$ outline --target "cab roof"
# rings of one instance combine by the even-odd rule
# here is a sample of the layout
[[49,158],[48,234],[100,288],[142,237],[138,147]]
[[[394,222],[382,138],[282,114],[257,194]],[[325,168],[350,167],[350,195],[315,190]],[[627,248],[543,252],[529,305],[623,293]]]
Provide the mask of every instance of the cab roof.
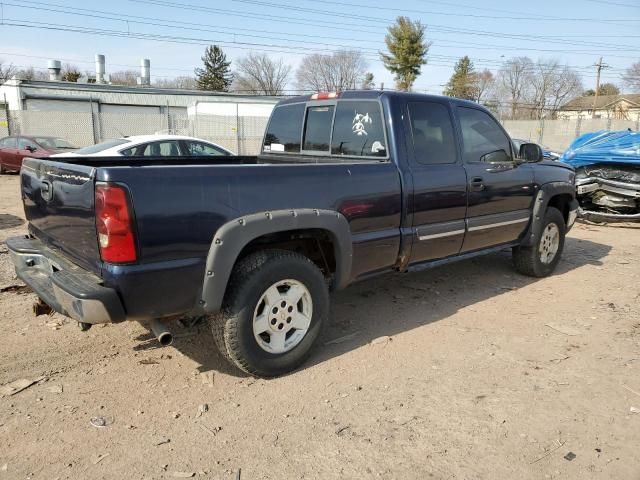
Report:
[[[440,95],[426,94],[411,92],[406,92],[387,90],[348,90],[340,93],[336,100],[345,99],[364,99],[362,100],[377,99],[383,97],[402,97],[418,101],[440,100],[447,99],[446,100],[459,105],[465,105],[479,106],[479,104],[471,101],[457,98]],[[280,101],[278,105],[283,105],[304,102],[314,101],[313,94],[291,97]],[[326,100],[333,100],[332,97]]]

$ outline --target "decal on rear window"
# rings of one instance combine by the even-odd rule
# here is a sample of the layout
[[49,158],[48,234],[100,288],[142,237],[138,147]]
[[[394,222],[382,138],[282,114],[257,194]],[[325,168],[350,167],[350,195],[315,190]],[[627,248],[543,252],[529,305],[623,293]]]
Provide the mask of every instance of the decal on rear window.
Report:
[[369,113],[361,114],[356,111],[352,124],[352,132],[360,136],[364,135],[368,135],[368,134],[365,128],[365,124],[372,124],[372,119],[369,115]]

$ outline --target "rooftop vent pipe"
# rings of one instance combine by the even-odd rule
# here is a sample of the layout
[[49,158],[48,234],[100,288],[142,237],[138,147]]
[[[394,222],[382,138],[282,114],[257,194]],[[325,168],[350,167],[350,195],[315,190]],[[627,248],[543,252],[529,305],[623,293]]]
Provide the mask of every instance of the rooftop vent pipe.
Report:
[[146,86],[150,85],[150,59],[141,59],[140,64],[140,76],[138,79],[138,83],[141,85]]
[[105,83],[105,56],[101,54],[96,54],[95,57],[96,81],[96,83],[101,84]]
[[49,81],[61,81],[62,78],[61,73],[61,62],[58,60],[48,60]]

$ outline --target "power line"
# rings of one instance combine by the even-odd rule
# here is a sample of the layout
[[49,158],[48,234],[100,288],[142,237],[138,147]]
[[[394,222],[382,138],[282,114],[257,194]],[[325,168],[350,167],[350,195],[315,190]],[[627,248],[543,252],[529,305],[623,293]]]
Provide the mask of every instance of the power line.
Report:
[[[404,9],[376,6],[375,10],[384,10],[396,12],[404,12],[434,15],[461,17],[481,18],[515,20],[531,20],[531,16],[503,16],[474,14],[458,12],[448,12],[408,9]],[[607,19],[585,18],[538,16],[537,21],[590,22],[638,22],[640,19]],[[252,4],[305,11],[306,9],[287,3],[283,4],[263,1],[259,0],[232,0],[236,2]],[[360,16],[356,17],[372,21],[381,21],[387,23],[394,20],[386,18]],[[370,8],[370,5],[353,3],[350,2],[347,6],[357,8]],[[327,10],[314,10],[314,13],[323,14],[333,16],[337,14],[333,11],[328,13]],[[345,6],[344,2],[324,0],[323,4],[331,4]],[[351,17],[350,13],[343,15]]]
[[[53,25],[45,24],[22,23],[15,19],[5,19],[5,25],[25,28],[72,32],[93,35],[108,36],[133,39],[152,40],[170,43],[197,45],[208,45],[215,43],[225,46],[248,50],[291,54],[296,53],[302,55],[307,54],[311,51],[326,53],[335,53],[324,49],[316,49],[305,47],[286,46],[275,44],[269,45],[246,42],[222,42],[212,39],[207,39],[135,32],[103,29],[70,25],[57,24]],[[445,66],[452,66],[458,58],[451,56],[442,56],[434,55],[430,65]],[[365,52],[361,52],[364,57],[372,60],[379,61],[379,57]],[[499,62],[495,60],[484,60],[494,63],[493,67],[500,66]],[[450,61],[442,61],[449,58],[453,59]],[[546,65],[540,62],[540,66]],[[481,68],[485,65],[477,65]]]
[[630,8],[640,8],[640,5],[636,4],[637,5],[623,3],[607,1],[603,0],[586,0],[594,3],[598,3],[602,4],[620,6]]
[[[122,15],[109,12],[99,11],[93,11],[94,13],[83,13],[75,11],[68,12],[51,8],[22,5],[4,2],[7,5],[15,6],[19,8],[35,9],[55,12],[63,14],[122,21]],[[485,44],[481,46],[477,44],[469,42],[459,42],[449,40],[449,42],[461,44],[466,46],[466,48],[483,50],[497,48],[505,50],[532,51],[550,53],[560,52],[558,50],[522,47],[522,48]],[[137,24],[157,26],[181,29],[187,29],[187,27],[176,26],[172,25],[173,21],[136,16],[138,18],[152,20],[156,20],[164,23],[151,22],[147,22],[136,20],[126,20],[129,22]],[[291,41],[285,38],[251,34],[241,34],[241,36],[274,40]],[[196,30],[214,33],[231,34],[217,29],[200,28],[191,26],[187,30]],[[314,41],[305,41],[300,43],[302,43],[326,46],[340,47],[344,44],[338,44]],[[565,54],[574,53],[591,54],[593,50],[568,50],[564,49],[561,53]],[[445,48],[456,48],[456,46],[451,46],[436,40],[436,45]],[[360,47],[363,51],[367,50],[376,54],[380,50],[377,48]],[[635,58],[635,56],[617,56],[613,54],[608,55],[612,57],[631,58]],[[29,3],[39,5],[47,5],[40,2],[32,2],[25,0],[25,3]],[[359,41],[363,41],[360,39],[340,39],[342,40]],[[87,12],[93,12],[88,9],[78,9]],[[105,14],[107,15],[98,15],[98,13]],[[50,5],[58,6],[55,3]]]
[[[379,33],[379,26],[374,30],[363,30],[361,23],[351,23],[339,22],[334,19],[323,21],[313,16],[313,22],[301,18],[284,15],[253,14],[242,11],[213,8],[187,3],[183,3],[166,0],[129,0],[130,2],[161,6],[183,10],[188,9],[210,13],[221,13],[228,15],[263,20],[267,19],[281,23],[313,26],[332,29],[343,30],[343,26],[349,26],[351,32]],[[528,41],[536,41],[543,39],[550,43],[560,44],[564,46],[569,45],[608,47],[618,47],[626,50],[636,48],[628,45],[600,44],[593,42],[568,42],[560,37],[518,34],[457,28],[429,23],[427,26],[430,31],[468,35],[495,37]],[[320,14],[350,18],[365,18],[357,15],[345,15],[334,13],[329,14],[311,9],[304,9],[304,12],[313,14],[317,12]],[[391,20],[384,25],[389,25],[395,21]]]
[[[180,37],[157,34],[149,34],[127,31],[122,31],[58,24],[54,25],[25,23],[21,23],[14,19],[5,19],[5,25],[36,29],[53,30],[103,36],[108,36],[133,39],[152,40],[169,43],[197,45],[209,45],[214,42],[222,46],[228,46],[241,49],[269,52],[304,55],[314,50],[307,47],[299,47],[276,45],[268,45],[244,42],[216,42],[216,40],[187,37]],[[430,65],[450,67],[454,65],[458,57],[433,55]],[[379,56],[361,52],[365,58],[372,60],[379,61]],[[490,67],[497,68],[501,64],[495,60],[480,60],[494,64]],[[315,50],[324,53],[331,53],[324,49]],[[477,66],[481,68],[489,65],[478,64]],[[545,66],[543,62],[538,66]],[[452,61],[446,61],[449,57]],[[533,64],[531,68],[536,68]]]
[[[186,29],[183,27],[175,26],[170,23],[176,23],[192,25],[199,25],[188,22],[178,22],[139,16],[131,16],[131,18],[136,18],[154,20],[166,23],[143,22],[135,20],[123,20],[122,14],[80,8],[76,10],[81,10],[85,12],[97,12],[95,13],[82,13],[74,11],[70,12],[57,10],[40,6],[38,10],[52,11],[64,14],[76,15],[107,19],[122,22],[122,21],[157,26]],[[549,49],[507,47],[500,45],[488,45],[480,46],[477,44],[469,42],[448,41],[463,45],[470,49],[484,49],[501,48],[505,50],[526,50],[550,53],[560,52],[564,54],[570,53],[581,54],[591,54],[591,50],[568,50],[564,49],[561,51]],[[261,35],[241,34],[243,36],[273,40],[291,41],[281,37],[273,37]],[[226,34],[230,33],[218,30],[207,29],[190,27],[189,30],[196,30]],[[324,42],[305,41],[300,43],[309,43],[326,46],[339,46],[335,44]],[[56,4],[46,4],[25,0],[24,3],[28,3],[36,5],[50,5],[67,8]],[[373,48],[361,47],[360,50],[378,53],[378,48]],[[454,47],[436,40],[436,45],[445,48],[454,48]],[[8,3],[6,4],[23,8],[37,8],[35,7]],[[362,39],[341,39],[339,40],[362,41]],[[619,56],[623,58],[634,58],[636,57]],[[110,16],[98,15],[97,13],[105,14]],[[608,56],[615,56],[612,53]]]

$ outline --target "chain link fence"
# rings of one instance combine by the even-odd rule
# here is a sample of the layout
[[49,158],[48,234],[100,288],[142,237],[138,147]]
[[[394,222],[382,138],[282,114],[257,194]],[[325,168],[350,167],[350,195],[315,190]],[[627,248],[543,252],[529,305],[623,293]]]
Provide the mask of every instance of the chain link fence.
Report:
[[9,135],[9,125],[6,106],[4,105],[0,105],[0,137],[3,137]]
[[[0,107],[0,137],[8,135],[44,135],[62,137],[80,148],[112,138],[160,133],[186,135],[210,141],[241,155],[254,155],[259,153],[262,139],[268,121],[267,117],[228,115],[188,115],[184,113],[134,113],[42,111],[8,111]],[[512,137],[538,143],[557,151],[564,151],[575,138],[584,133],[601,130],[623,130],[630,129],[640,132],[640,116],[635,120],[597,119],[519,120],[502,120],[503,125]]]
[[136,113],[41,111],[10,111],[8,119],[4,110],[0,110],[0,136],[13,135],[35,135],[60,137],[79,147],[91,145],[108,139],[126,136],[157,134],[172,134],[192,136],[212,142],[241,155],[256,155],[259,151],[268,118],[264,117],[209,115],[196,115],[190,116],[185,113],[171,113],[162,114]]

